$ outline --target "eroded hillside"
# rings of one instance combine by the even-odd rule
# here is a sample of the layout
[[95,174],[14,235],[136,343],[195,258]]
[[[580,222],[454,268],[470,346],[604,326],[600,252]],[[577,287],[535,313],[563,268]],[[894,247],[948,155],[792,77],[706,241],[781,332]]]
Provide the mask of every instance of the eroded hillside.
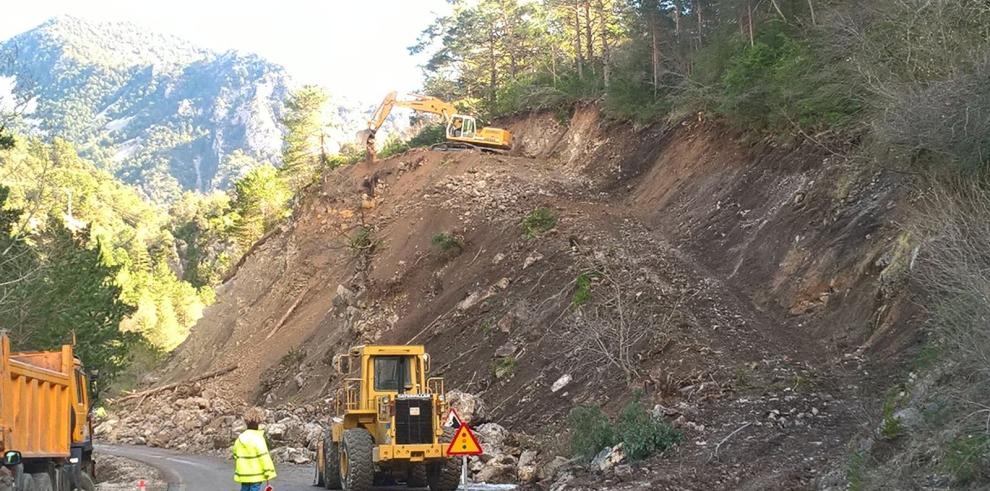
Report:
[[[509,429],[518,448],[536,450],[541,464],[566,454],[567,413],[577,404],[600,404],[613,414],[640,389],[648,403],[680,427],[687,438],[672,451],[625,472],[548,471],[526,476],[544,486],[568,480],[575,486],[630,488],[799,488],[830,483],[826,470],[841,467],[850,438],[875,424],[871,404],[902,349],[916,339],[902,277],[912,257],[895,226],[908,195],[899,175],[861,170],[813,142],[785,148],[768,143],[742,144],[735,134],[715,124],[694,120],[669,129],[605,122],[594,107],[582,107],[565,126],[546,113],[507,122],[518,138],[514,156],[414,150],[382,162],[340,168],[313,185],[290,221],[257,244],[218,291],[217,300],[170,361],[163,381],[183,380],[226,367],[238,368],[214,381],[209,391],[228,400],[303,407],[313,416],[333,397],[336,380],[330,357],[358,343],[424,343],[432,354],[434,371],[446,376],[446,387],[478,395],[487,403],[487,419]],[[522,224],[538,209],[557,220],[549,231],[527,229]],[[513,467],[502,479],[517,478]]]

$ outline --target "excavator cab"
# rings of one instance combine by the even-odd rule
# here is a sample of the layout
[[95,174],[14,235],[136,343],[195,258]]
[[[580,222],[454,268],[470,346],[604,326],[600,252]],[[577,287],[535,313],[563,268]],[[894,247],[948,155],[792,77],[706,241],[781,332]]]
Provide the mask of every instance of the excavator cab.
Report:
[[447,138],[450,139],[465,138],[469,139],[475,137],[476,127],[476,119],[470,116],[458,115],[453,115],[447,129]]

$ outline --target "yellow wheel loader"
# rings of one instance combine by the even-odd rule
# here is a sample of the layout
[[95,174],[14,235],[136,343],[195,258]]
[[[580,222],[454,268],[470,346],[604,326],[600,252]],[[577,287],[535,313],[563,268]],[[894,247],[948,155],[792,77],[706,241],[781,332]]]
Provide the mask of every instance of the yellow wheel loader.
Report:
[[494,153],[505,153],[512,149],[512,135],[506,129],[486,127],[479,128],[475,117],[456,113],[456,108],[452,104],[434,97],[419,95],[411,95],[400,98],[394,90],[388,94],[373,114],[366,129],[358,133],[359,144],[365,144],[370,162],[374,161],[376,153],[375,144],[375,135],[396,105],[417,111],[441,116],[446,126],[446,142],[430,147],[437,150],[451,150],[474,149]]
[[337,407],[329,428],[317,449],[316,468],[316,482],[328,489],[342,489],[348,491],[366,491],[375,485],[398,481],[413,487],[429,486],[431,491],[453,491],[458,487],[461,469],[458,459],[447,456],[446,451],[453,432],[443,430],[442,419],[447,411],[442,378],[428,378],[429,357],[423,346],[359,346],[333,358],[338,372],[346,376],[335,400]]

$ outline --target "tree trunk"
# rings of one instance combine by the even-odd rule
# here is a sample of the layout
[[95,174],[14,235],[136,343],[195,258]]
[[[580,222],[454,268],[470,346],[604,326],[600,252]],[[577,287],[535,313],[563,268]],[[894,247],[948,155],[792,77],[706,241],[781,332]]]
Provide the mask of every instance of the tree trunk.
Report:
[[658,14],[658,3],[655,1],[646,2],[648,9],[648,19],[651,38],[652,66],[652,82],[654,89],[654,97],[658,95],[660,66],[661,59],[660,46],[659,23],[657,18]]
[[673,4],[674,8],[675,34],[675,38],[679,38],[681,30],[682,4],[682,0],[674,0]]
[[610,71],[610,53],[608,41],[608,22],[609,18],[606,13],[605,4],[605,0],[598,0],[598,5],[600,25],[601,32],[602,52],[603,79],[605,87],[609,87]]
[[583,79],[583,59],[581,37],[581,26],[578,6],[575,3],[574,8],[575,36],[575,57],[577,72],[579,79]]
[[703,30],[704,22],[702,10],[702,5],[701,0],[695,0],[695,7],[697,22],[697,35],[698,49],[702,48],[703,38]]
[[490,58],[489,62],[490,66],[490,80],[489,85],[491,102],[494,102],[496,98],[497,82],[497,67],[496,44],[497,40],[494,31],[490,31],[489,36],[489,52]]
[[585,0],[584,3],[585,23],[586,43],[585,43],[587,50],[587,59],[589,64],[594,74],[594,60],[592,26],[592,20],[590,12],[590,0]]
[[755,45],[754,26],[753,15],[753,11],[752,0],[747,0],[747,10],[748,18],[747,16],[748,26],[748,33],[751,47]]
[[813,3],[813,0],[807,0],[807,1],[809,8],[811,19],[812,24],[813,26],[817,26],[817,24],[815,10]]

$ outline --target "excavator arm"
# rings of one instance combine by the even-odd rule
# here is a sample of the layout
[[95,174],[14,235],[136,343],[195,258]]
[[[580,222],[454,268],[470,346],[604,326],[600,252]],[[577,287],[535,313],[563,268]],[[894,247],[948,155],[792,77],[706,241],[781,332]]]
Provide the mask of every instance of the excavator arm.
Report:
[[369,155],[370,160],[374,161],[375,153],[374,145],[376,133],[384,123],[395,106],[404,107],[420,112],[440,115],[446,123],[456,112],[456,108],[450,103],[434,97],[419,95],[410,95],[405,98],[399,98],[398,94],[394,91],[387,94],[368,122],[368,128],[358,133],[359,140],[363,140]]

